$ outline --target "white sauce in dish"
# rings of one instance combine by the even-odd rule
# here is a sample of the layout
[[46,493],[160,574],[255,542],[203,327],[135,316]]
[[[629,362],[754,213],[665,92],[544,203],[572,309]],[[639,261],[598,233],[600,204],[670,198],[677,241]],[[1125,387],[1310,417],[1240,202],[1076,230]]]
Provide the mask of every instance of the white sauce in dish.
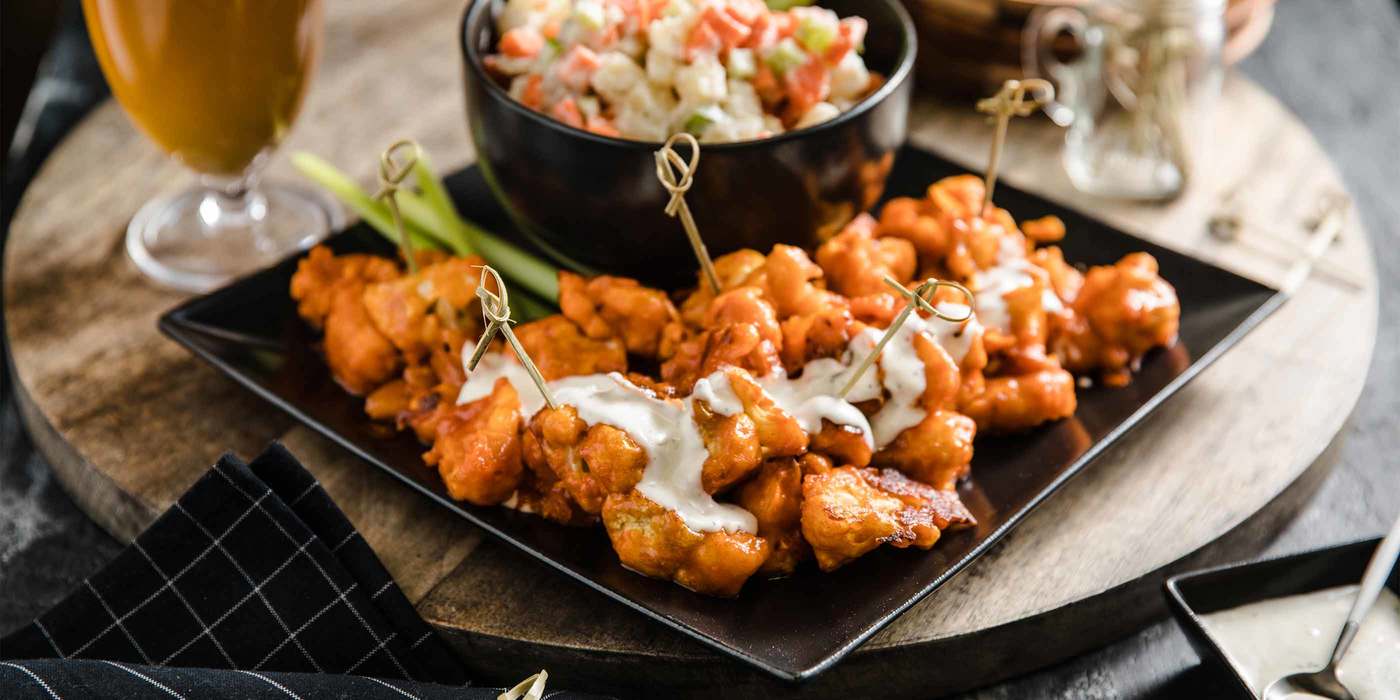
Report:
[[[1355,584],[1297,595],[1270,599],[1200,616],[1202,626],[1256,693],[1261,693],[1273,681],[1289,673],[1315,671],[1325,665],[1358,589]],[[1358,700],[1400,700],[1400,598],[1392,591],[1384,588],[1338,667],[1338,676]]]

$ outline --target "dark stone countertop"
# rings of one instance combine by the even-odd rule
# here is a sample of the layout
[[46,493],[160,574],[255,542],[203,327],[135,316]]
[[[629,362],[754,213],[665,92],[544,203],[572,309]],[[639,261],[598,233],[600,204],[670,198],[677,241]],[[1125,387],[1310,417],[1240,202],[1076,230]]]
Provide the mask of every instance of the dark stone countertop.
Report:
[[[1271,35],[1241,69],[1297,113],[1338,165],[1372,239],[1381,290],[1379,337],[1368,381],[1340,451],[1339,464],[1304,511],[1280,533],[1263,554],[1285,553],[1380,533],[1400,511],[1400,297],[1400,95],[1393,78],[1400,73],[1400,6],[1393,0],[1281,0]],[[10,376],[6,372],[0,391],[0,634],[21,625],[57,601],[119,551],[121,547],[78,510],[55,481],[43,459],[34,452],[20,424],[11,397]],[[1229,688],[1214,670],[1202,666],[1172,621],[1162,621],[1121,642],[1033,674],[967,695],[979,699],[1045,698],[1210,697],[1224,696]]]

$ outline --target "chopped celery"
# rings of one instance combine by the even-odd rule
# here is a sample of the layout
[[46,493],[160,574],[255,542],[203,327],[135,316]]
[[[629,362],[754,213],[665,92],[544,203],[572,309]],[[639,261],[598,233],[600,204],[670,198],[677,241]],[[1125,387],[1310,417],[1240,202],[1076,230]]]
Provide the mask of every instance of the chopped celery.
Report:
[[752,78],[756,73],[756,61],[752,50],[744,48],[734,48],[729,50],[727,60],[727,69],[729,77],[742,80]]
[[774,11],[785,11],[798,6],[806,6],[812,4],[813,0],[765,0],[768,7]]
[[769,67],[780,76],[785,74],[789,71],[802,65],[807,59],[807,55],[795,41],[789,37],[782,40],[771,49],[765,60]]
[[683,130],[693,135],[700,135],[706,127],[710,125],[713,121],[697,111],[687,120],[683,126]]
[[685,131],[699,137],[707,127],[717,122],[726,120],[728,117],[722,109],[714,105],[710,105],[696,109],[682,127]]
[[798,43],[812,53],[820,54],[825,52],[831,45],[837,37],[839,27],[834,17],[825,14],[819,10],[805,14],[798,23],[794,35]]

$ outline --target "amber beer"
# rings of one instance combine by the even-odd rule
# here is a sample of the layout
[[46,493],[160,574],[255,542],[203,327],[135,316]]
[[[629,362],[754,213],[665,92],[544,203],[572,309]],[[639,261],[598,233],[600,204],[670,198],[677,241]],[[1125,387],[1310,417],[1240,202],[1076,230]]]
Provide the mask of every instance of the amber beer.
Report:
[[196,172],[237,177],[261,154],[276,146],[290,128],[303,101],[321,47],[322,0],[83,0],[86,19],[95,50],[113,93],[134,123],[160,146]]

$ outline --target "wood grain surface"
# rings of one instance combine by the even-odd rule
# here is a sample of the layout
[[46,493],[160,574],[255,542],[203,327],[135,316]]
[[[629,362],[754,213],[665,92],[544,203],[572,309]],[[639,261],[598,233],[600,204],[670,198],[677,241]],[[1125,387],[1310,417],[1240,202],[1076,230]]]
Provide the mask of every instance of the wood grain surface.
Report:
[[[147,286],[121,252],[125,222],[146,198],[189,184],[189,177],[136,134],[113,103],[97,110],[57,151],[28,192],[13,226],[5,260],[5,310],[24,418],[38,445],[78,503],[119,539],[128,540],[176,498],[226,448],[248,456],[276,437],[304,459],[370,542],[425,617],[447,633],[485,680],[507,680],[541,664],[585,687],[661,688],[698,693],[718,681],[755,696],[793,693],[527,561],[261,404],[157,334],[154,319],[183,297]],[[1272,533],[1324,474],[1329,461],[1316,461],[1334,442],[1363,386],[1375,335],[1377,296],[1367,239],[1355,224],[1326,257],[1333,276],[1317,276],[1295,299],[1039,511],[975,567],[905,615],[835,670],[802,689],[816,695],[838,695],[880,680],[896,694],[924,694],[981,684],[1055,661],[1125,634],[1162,613],[1155,586],[1167,569],[1252,551],[1259,539],[1227,534],[1252,518],[1250,533]],[[1163,208],[1091,200],[1072,191],[1057,162],[1060,134],[1044,121],[1013,125],[1004,168],[1006,181],[1096,214],[1128,230],[1267,282],[1277,283],[1295,252],[1267,236],[1305,241],[1300,223],[1318,192],[1341,186],[1333,168],[1305,130],[1271,98],[1242,78],[1227,83],[1213,165],[1182,201]],[[444,1],[395,5],[393,22],[375,2],[338,2],[329,8],[326,57],[302,118],[286,147],[313,149],[370,184],[376,152],[399,134],[418,137],[446,170],[472,159],[461,108],[455,31],[460,3]],[[914,142],[974,165],[984,158],[987,128],[970,109],[919,102],[914,112]],[[1206,236],[1202,222],[1229,188],[1237,188],[1248,219],[1258,226],[1242,243],[1221,244]],[[270,175],[290,177],[285,159],[277,160]]]

